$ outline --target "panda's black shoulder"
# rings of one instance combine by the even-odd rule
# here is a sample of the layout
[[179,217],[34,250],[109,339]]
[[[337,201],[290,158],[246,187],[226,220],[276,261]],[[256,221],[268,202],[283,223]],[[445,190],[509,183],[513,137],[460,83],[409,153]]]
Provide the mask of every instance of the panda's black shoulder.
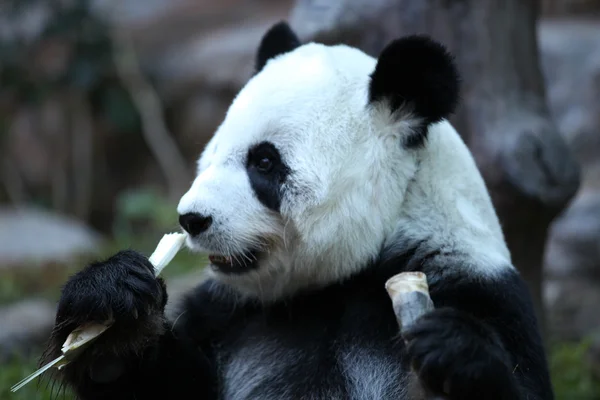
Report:
[[237,324],[243,322],[247,316],[255,312],[257,307],[256,303],[243,300],[239,294],[225,284],[214,279],[207,279],[186,294],[177,305],[177,310],[173,316],[173,330],[177,335],[186,336],[198,344],[220,336],[230,330]]
[[395,247],[393,254],[387,253],[372,269],[372,274],[379,276],[380,280],[386,279],[400,272],[409,271],[419,271],[426,274],[431,295],[436,301],[436,307],[455,306],[471,310],[476,316],[487,317],[492,309],[487,302],[513,304],[515,309],[520,309],[524,312],[534,311],[529,289],[520,274],[508,260],[495,264],[484,261],[464,251],[450,251],[438,248],[422,243],[411,246]]
[[[523,352],[536,359],[537,365],[545,365],[543,345],[538,335],[539,327],[530,290],[520,273],[508,260],[499,264],[494,264],[484,261],[465,252],[447,251],[421,243],[414,246],[404,246],[401,251],[397,246],[393,255],[387,255],[373,270],[385,277],[403,271],[423,271],[427,277],[430,295],[436,308],[450,307],[463,310],[481,321],[508,326],[518,326],[517,330],[503,330],[502,339],[514,353]],[[524,344],[534,347],[530,349],[522,348]]]
[[[177,335],[189,337],[193,342],[200,344],[218,342],[220,346],[232,345],[237,339],[239,334],[263,336],[270,329],[269,334],[286,332],[287,338],[302,341],[317,338],[324,327],[349,332],[359,336],[372,336],[362,330],[372,331],[372,324],[378,325],[382,334],[397,329],[392,306],[384,286],[386,277],[378,272],[374,265],[370,264],[360,272],[347,278],[322,287],[306,289],[267,303],[242,297],[236,290],[217,280],[208,280],[202,283],[185,296],[173,318],[173,329]],[[398,265],[394,270],[400,270]]]

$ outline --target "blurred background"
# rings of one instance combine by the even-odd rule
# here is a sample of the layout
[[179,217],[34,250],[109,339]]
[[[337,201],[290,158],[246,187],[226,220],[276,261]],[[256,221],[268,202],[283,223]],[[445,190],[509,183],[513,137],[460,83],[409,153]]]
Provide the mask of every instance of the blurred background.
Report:
[[[50,399],[53,387],[32,383],[13,395],[9,387],[36,369],[37,359],[51,328],[61,283],[90,260],[104,257],[122,248],[134,248],[149,254],[164,233],[178,229],[175,206],[193,178],[195,159],[222,119],[231,99],[252,74],[254,52],[263,33],[275,22],[287,18],[303,40],[352,44],[375,56],[389,40],[409,32],[430,33],[454,52],[464,77],[463,104],[453,121],[471,148],[487,182],[517,264],[532,289],[547,344],[557,399],[600,399],[600,0],[466,0],[459,2],[427,0],[1,0],[0,5],[0,399]],[[172,301],[194,284],[205,260],[182,251],[165,271]]]

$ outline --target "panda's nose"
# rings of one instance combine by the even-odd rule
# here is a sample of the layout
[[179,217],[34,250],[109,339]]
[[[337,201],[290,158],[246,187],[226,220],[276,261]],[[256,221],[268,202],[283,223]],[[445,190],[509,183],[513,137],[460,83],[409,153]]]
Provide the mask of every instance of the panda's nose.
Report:
[[211,226],[212,222],[212,217],[199,214],[200,213],[187,213],[179,216],[179,222],[183,229],[187,232],[192,236],[196,236],[206,231]]

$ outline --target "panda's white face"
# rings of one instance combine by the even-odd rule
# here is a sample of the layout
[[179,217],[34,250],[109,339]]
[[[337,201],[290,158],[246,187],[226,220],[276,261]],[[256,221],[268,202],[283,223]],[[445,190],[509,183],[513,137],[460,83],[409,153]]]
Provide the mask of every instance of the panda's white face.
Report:
[[[197,176],[190,189],[181,199],[178,208],[181,224],[188,233],[187,243],[190,248],[210,254],[211,273],[250,295],[257,295],[266,300],[276,298],[302,287],[324,284],[352,274],[376,259],[401,220],[407,187],[416,174],[420,144],[413,138],[423,133],[424,121],[434,122],[442,117],[425,113],[433,109],[430,104],[394,104],[398,100],[376,85],[376,60],[358,50],[344,46],[302,45],[295,44],[285,51],[279,49],[260,65],[260,70],[241,91],[231,105],[224,120],[199,159]],[[281,47],[276,36],[292,34],[285,27],[278,26],[266,35],[259,51],[259,60],[269,46]]]
[[182,198],[178,210],[180,214],[195,213],[212,217],[212,222],[206,231],[187,240],[190,247],[231,258],[232,266],[222,264],[213,256],[216,271],[238,279],[247,273],[299,279],[320,281],[319,274],[329,275],[333,265],[347,271],[357,268],[376,255],[398,216],[405,186],[414,169],[414,158],[404,152],[397,134],[382,132],[368,112],[368,91],[369,77],[376,61],[355,49],[308,44],[271,61],[242,90],[232,104],[224,121],[206,148],[198,163],[198,175],[191,188]]

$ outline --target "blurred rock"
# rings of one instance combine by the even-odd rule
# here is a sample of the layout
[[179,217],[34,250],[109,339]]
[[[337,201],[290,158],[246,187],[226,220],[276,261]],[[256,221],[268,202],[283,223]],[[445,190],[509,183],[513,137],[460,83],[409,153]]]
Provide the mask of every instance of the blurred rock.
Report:
[[551,331],[563,338],[577,339],[600,328],[600,314],[597,309],[600,302],[600,39],[600,23],[591,21],[567,20],[563,21],[544,21],[540,24],[539,37],[542,65],[546,77],[549,105],[561,132],[566,139],[581,165],[582,171],[582,184],[578,194],[569,207],[554,223],[549,235],[546,253],[546,297],[548,314]]
[[596,275],[600,275],[600,191],[591,191],[587,193],[580,193],[563,215],[554,223],[549,240],[546,265],[548,275],[553,279],[568,279],[577,276],[587,280],[588,278],[597,279]]
[[546,282],[545,293],[547,305],[547,312],[551,335],[554,339],[569,340],[579,340],[598,329],[598,306],[600,302],[600,294],[598,281],[591,281],[574,276],[570,278],[558,279],[550,279]]
[[83,224],[76,220],[40,210],[29,208],[10,208],[2,207],[0,211],[0,268],[39,262],[68,262],[74,257],[97,252],[101,244],[101,239],[98,235]]
[[588,190],[580,193],[562,216],[556,220],[549,234],[545,258],[546,278],[545,297],[550,331],[562,339],[580,339],[592,333],[600,331],[600,314],[597,309],[600,304],[600,190]]
[[29,299],[0,308],[0,346],[0,362],[4,362],[8,358],[16,354],[24,354],[44,344],[48,338],[54,323],[55,309],[55,304],[47,300],[37,299]]

